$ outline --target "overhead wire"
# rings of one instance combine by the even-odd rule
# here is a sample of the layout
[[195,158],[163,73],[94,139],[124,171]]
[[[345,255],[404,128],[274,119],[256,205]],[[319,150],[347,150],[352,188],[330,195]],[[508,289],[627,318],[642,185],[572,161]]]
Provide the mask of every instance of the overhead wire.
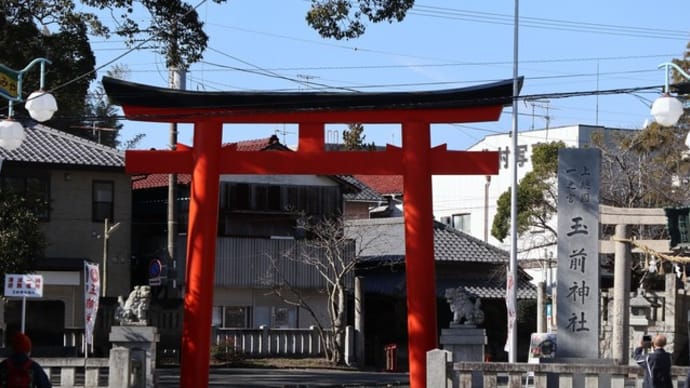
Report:
[[[469,81],[458,81],[415,83],[383,84],[373,85],[358,85],[356,90],[350,87],[334,86],[319,82],[308,81],[283,75],[276,72],[289,69],[306,70],[329,69],[328,67],[272,68],[262,67],[215,49],[209,49],[251,67],[247,68],[234,67],[205,61],[203,63],[225,69],[252,73],[257,75],[281,79],[311,88],[324,88],[360,92],[358,89],[388,87],[411,87],[438,85],[463,84]],[[503,17],[509,17],[512,25],[512,15],[495,14],[483,12],[472,12],[450,8],[419,5],[411,10],[412,14],[417,11],[426,12],[425,16],[458,18],[470,16],[491,23],[501,23]],[[588,27],[587,32],[611,33],[611,31],[624,32],[630,32],[631,27],[586,23],[580,23],[551,19],[522,17],[525,22],[543,23],[527,26],[541,28],[547,25],[551,27],[577,26]],[[129,54],[140,49],[157,37],[153,35],[143,40],[136,45],[102,65],[72,80],[57,86],[51,90],[59,90],[78,80],[102,69],[118,61]],[[641,92],[648,89],[625,88],[608,91],[597,91],[562,93],[548,93],[532,95],[535,98],[562,98],[587,95]],[[489,64],[509,64],[502,61],[492,62],[457,62],[437,64],[426,64],[414,65],[421,67],[456,66],[477,66]],[[356,51],[382,53],[387,55],[406,56],[403,54],[369,49],[338,44],[324,43],[328,45],[340,47]],[[595,74],[575,74],[571,75],[532,77],[528,79],[554,79],[593,76]],[[333,69],[393,68],[397,66],[377,66],[334,66]],[[676,30],[644,29],[656,33],[678,36],[683,33]],[[640,57],[653,57],[657,55],[598,58],[600,60],[613,60]],[[588,60],[588,58],[549,59],[550,62]],[[198,8],[207,1],[202,0],[193,9]],[[522,63],[539,62],[546,60],[534,60]],[[646,71],[640,70],[629,73],[641,73]],[[261,33],[259,31],[244,30],[255,33]],[[276,34],[262,33],[268,35],[281,36]],[[437,60],[439,58],[423,58]],[[647,37],[656,37],[655,34]],[[313,43],[311,40],[303,40]]]
[[[519,22],[521,27],[526,27],[592,33],[601,33],[609,35],[613,35],[662,39],[683,39],[688,40],[688,31],[643,27],[637,27],[565,20],[521,16]],[[493,24],[514,25],[514,15],[486,12],[464,10],[452,8],[416,4],[408,13],[415,15],[470,21]]]
[[[149,42],[155,40],[158,36],[155,34],[151,34],[148,38],[142,39],[139,43],[110,60],[103,64],[72,79],[49,90],[51,92],[61,89],[74,83],[81,79],[82,79],[118,61],[133,52],[139,49]],[[182,19],[205,3],[208,0],[200,0],[200,2],[178,18],[178,21]]]
[[[550,99],[567,98],[581,96],[601,95],[624,94],[657,91],[663,90],[663,85],[646,86],[621,88],[603,90],[599,89],[595,90],[565,92],[543,93],[517,96],[516,98],[520,100],[539,99]],[[266,107],[264,103],[258,103],[246,102],[227,108],[205,113],[206,115],[219,117],[222,116],[232,116],[237,111],[244,113],[252,109],[259,109],[263,112],[281,112],[281,107],[279,103],[273,103],[270,108]],[[484,98],[464,99],[458,102],[465,104],[492,104],[492,101],[503,101],[505,97],[482,97]],[[157,114],[145,115],[149,119],[172,120],[184,119],[189,117],[188,113],[164,114],[163,115]],[[303,97],[312,97],[315,101],[320,101],[321,97],[319,93],[315,93],[309,94],[305,93]],[[137,97],[146,97],[146,93],[152,93],[151,98],[157,92],[137,91]],[[287,101],[284,103],[292,106],[294,101]],[[310,100],[303,100],[307,105]]]
[[[355,91],[352,88],[315,83],[279,74],[275,71],[294,70],[316,70],[321,69],[312,67],[292,68],[267,68],[245,62],[254,69],[250,69],[216,64],[208,61],[202,61],[202,63],[215,66],[224,69],[244,72],[281,79],[312,88],[316,86],[323,88]],[[419,3],[410,11],[419,10],[432,13],[436,16],[470,15],[477,18],[483,18],[488,22],[498,20],[510,20],[510,24],[514,23],[511,15],[483,12],[468,11],[453,8],[428,6]],[[553,19],[523,17],[524,20],[547,22],[551,25],[563,24],[567,25],[586,26],[591,33],[591,27],[603,28],[607,31],[614,29],[629,31],[634,30],[639,30],[639,27],[631,27],[589,23],[584,23]],[[263,32],[235,27],[222,26],[228,28],[232,28],[249,32],[314,43],[329,45],[356,51],[375,52],[398,56],[403,54],[373,50],[363,48],[312,40],[290,37],[283,35]],[[468,62],[437,64],[426,64],[414,65],[418,67],[457,66],[477,66],[493,64],[508,64],[508,62]],[[435,83],[414,84],[406,83],[395,85],[386,84],[382,85],[358,85],[357,88],[396,87],[432,85]],[[569,58],[567,59],[543,60],[523,60],[522,63],[533,63],[575,61],[588,59]],[[353,66],[349,67],[337,66],[332,69],[341,69],[387,68],[392,68],[396,66]],[[564,77],[583,77],[595,75],[580,74],[576,75],[546,76],[532,79],[544,79]],[[665,33],[676,34],[682,34],[682,31],[674,30],[644,28],[648,31],[652,30]],[[243,60],[218,50],[210,49],[210,50],[229,57],[241,63]],[[631,56],[618,58],[622,59],[650,57],[651,56]],[[124,53],[114,60],[100,67],[105,67],[128,53]],[[608,60],[619,59],[615,57],[600,58],[597,60]],[[138,48],[152,39],[140,42]],[[409,65],[400,65],[400,67],[409,67]],[[203,1],[194,8],[201,6]],[[445,83],[437,83],[438,86]]]
[[[337,87],[321,83],[285,76],[261,67],[226,53],[220,50],[209,48],[212,51],[249,66],[253,66],[254,70],[248,69],[239,70],[252,73],[266,76],[290,81],[309,87],[317,86],[332,89],[344,90],[354,92],[360,92],[357,90],[346,87]],[[214,64],[216,66],[222,67],[226,65]],[[211,64],[210,62],[204,61],[205,64]],[[238,70],[238,67],[233,69]],[[233,67],[229,66],[227,67],[231,68]]]

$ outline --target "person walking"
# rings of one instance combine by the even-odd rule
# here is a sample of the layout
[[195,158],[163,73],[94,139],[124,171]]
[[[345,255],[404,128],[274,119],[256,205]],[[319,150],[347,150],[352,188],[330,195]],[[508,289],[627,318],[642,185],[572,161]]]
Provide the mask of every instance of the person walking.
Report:
[[32,346],[30,338],[21,332],[17,332],[11,338],[10,344],[12,350],[12,354],[0,363],[0,386],[10,388],[51,388],[52,385],[47,375],[41,366],[30,357]]
[[640,367],[644,368],[644,373],[643,388],[672,388],[671,365],[672,365],[671,354],[664,350],[667,340],[663,334],[657,334],[652,341],[644,336],[639,346],[634,350],[634,358]]

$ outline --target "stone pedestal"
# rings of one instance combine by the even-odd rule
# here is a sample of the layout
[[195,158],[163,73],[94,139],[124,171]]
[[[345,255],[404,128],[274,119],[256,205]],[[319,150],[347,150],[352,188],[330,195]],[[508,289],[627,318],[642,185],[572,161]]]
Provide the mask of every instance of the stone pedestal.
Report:
[[156,360],[156,343],[159,342],[159,335],[156,327],[146,326],[112,326],[109,339],[114,348],[119,347],[127,348],[130,354],[131,372],[134,377],[136,387],[154,388],[154,375]]
[[[451,352],[453,362],[469,361],[476,362],[483,362],[485,354],[485,346],[487,342],[486,330],[477,328],[475,325],[470,325],[451,323],[449,329],[442,329],[439,343],[443,349]],[[472,372],[472,386],[482,386],[482,374],[479,372]]]
[[487,342],[486,330],[478,328],[474,325],[469,325],[455,324],[451,323],[450,328],[442,329],[440,339],[440,344],[442,348],[453,353],[453,362],[466,361],[484,361],[485,350],[485,346]]

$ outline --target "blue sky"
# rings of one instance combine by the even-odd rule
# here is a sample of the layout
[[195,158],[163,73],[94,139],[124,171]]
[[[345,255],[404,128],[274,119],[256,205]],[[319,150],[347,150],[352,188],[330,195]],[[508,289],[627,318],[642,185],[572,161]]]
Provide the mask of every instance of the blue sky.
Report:
[[[210,39],[202,62],[192,65],[187,77],[187,90],[306,90],[327,87],[372,91],[428,90],[462,87],[513,77],[513,1],[418,1],[405,20],[399,23],[369,24],[365,35],[358,39],[340,41],[323,39],[305,23],[304,17],[310,2],[302,0],[232,0],[219,5],[210,1],[189,3],[196,5]],[[664,84],[664,74],[656,65],[682,56],[690,39],[690,2],[686,0],[628,1],[621,0],[565,2],[559,1],[532,0],[520,2],[519,56],[518,73],[526,78],[521,95],[532,95],[617,89]],[[640,128],[649,117],[649,107],[657,94],[643,93],[543,99],[519,104],[519,130],[579,124],[594,124],[624,128]],[[504,133],[511,131],[511,108],[507,106],[499,122],[433,126],[432,144],[447,143],[450,149],[465,149],[489,134]],[[129,81],[161,86],[168,85],[164,58],[147,48],[128,53],[113,63],[125,65],[130,69]],[[286,144],[295,144],[297,129],[291,125],[274,124],[262,126],[232,126],[224,132],[224,141],[258,138],[277,133]],[[140,133],[147,134],[137,148],[167,148],[169,138],[168,125],[126,121],[120,140],[125,141]],[[128,50],[120,39],[93,38],[93,42],[101,77],[109,67],[108,63]],[[389,126],[366,126],[366,140],[378,144],[400,144],[399,129]],[[178,141],[190,145],[192,136],[191,126],[182,125]],[[343,127],[328,127],[333,132]]]

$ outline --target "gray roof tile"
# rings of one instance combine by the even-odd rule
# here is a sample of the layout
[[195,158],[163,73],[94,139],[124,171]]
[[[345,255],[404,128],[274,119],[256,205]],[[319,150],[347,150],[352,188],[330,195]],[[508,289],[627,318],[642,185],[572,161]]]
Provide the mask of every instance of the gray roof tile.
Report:
[[356,187],[359,191],[352,193],[345,193],[344,196],[345,200],[349,201],[370,202],[383,202],[386,200],[381,195],[360,180],[350,175],[339,175],[338,177]]
[[15,150],[10,151],[0,148],[0,158],[9,162],[42,163],[75,166],[89,166],[123,168],[125,164],[124,152],[119,150],[36,123],[25,123],[26,138],[20,147]]
[[[348,236],[360,240],[359,252],[362,260],[374,260],[380,262],[398,263],[404,261],[405,253],[404,221],[402,217],[356,220],[348,220]],[[509,261],[509,253],[474,237],[438,222],[434,221],[434,253],[436,262],[453,263],[478,263],[493,267],[507,265]],[[491,276],[487,273],[487,277],[468,279],[437,279],[438,283],[437,292],[441,294],[446,287],[455,287],[461,283],[467,291],[482,298],[505,298],[505,276]],[[536,287],[529,282],[530,276],[520,270],[518,285],[518,298],[536,298]],[[381,292],[389,292],[394,285],[387,283],[404,280],[390,280],[377,279],[378,285],[368,285],[369,289]]]
[[497,263],[508,262],[509,258],[509,253],[463,232],[439,222],[434,222],[434,242],[435,256],[437,261],[465,261],[478,262]]
[[[454,261],[500,263],[507,263],[509,259],[509,253],[472,236],[438,222],[434,221],[434,248],[436,261]],[[363,237],[376,236],[376,242],[364,242],[364,247],[361,253],[366,256],[404,255],[404,221],[403,217],[369,219],[348,221],[348,227],[354,235]]]

